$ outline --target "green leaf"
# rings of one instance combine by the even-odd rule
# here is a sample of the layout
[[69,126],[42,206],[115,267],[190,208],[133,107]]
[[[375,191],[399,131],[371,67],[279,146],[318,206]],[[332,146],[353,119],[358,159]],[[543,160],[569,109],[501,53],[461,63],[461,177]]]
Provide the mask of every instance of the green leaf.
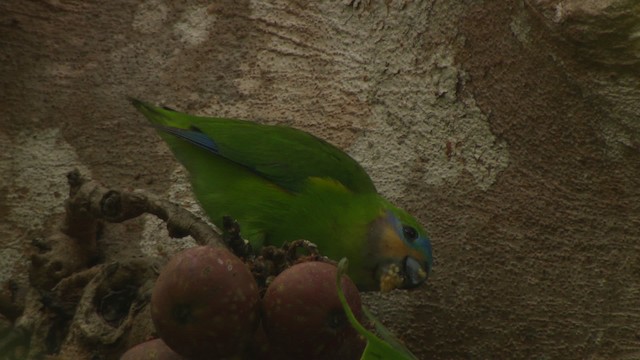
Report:
[[384,339],[382,339],[362,326],[356,318],[347,302],[341,286],[341,282],[342,276],[346,273],[348,265],[348,260],[344,258],[338,263],[337,280],[337,290],[339,298],[348,319],[351,324],[366,340],[367,344],[361,357],[361,360],[378,360],[382,359],[389,360],[417,360],[417,358],[396,339],[390,331],[383,326],[381,322],[374,318],[369,311],[363,309],[367,317],[374,322],[377,331]]

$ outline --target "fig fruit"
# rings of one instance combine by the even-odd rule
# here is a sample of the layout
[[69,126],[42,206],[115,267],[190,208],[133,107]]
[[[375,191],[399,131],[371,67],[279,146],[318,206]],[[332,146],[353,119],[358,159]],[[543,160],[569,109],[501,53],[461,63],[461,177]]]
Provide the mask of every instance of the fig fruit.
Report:
[[[270,345],[295,359],[358,359],[364,347],[364,342],[347,320],[337,294],[336,283],[337,267],[328,263],[312,261],[294,265],[277,276],[269,286],[263,298],[263,325]],[[342,285],[347,301],[357,318],[362,318],[362,311],[360,295],[356,286],[346,275],[342,280]]]
[[182,355],[191,359],[217,359],[230,357],[243,352],[252,336],[257,325],[259,306],[259,293],[257,285],[246,264],[226,249],[206,246],[198,246],[184,251],[174,256],[162,270],[154,286],[151,301],[151,316],[157,332],[170,348]]

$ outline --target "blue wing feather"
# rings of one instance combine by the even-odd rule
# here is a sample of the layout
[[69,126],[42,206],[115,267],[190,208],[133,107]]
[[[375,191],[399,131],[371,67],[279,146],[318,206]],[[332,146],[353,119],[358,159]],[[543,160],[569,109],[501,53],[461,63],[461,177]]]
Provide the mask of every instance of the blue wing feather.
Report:
[[192,144],[211,152],[216,155],[221,155],[218,146],[215,141],[201,131],[201,130],[194,126],[191,126],[190,129],[185,129],[167,126],[163,125],[153,124],[152,126],[157,129],[158,129],[182,139]]

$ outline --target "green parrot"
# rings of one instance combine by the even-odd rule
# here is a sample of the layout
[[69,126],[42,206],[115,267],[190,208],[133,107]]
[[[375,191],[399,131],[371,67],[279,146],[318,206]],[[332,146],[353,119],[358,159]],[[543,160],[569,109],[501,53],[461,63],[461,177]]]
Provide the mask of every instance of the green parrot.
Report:
[[194,116],[155,106],[133,99],[132,104],[149,119],[175,155],[188,171],[195,195],[210,219],[220,228],[224,216],[231,216],[239,222],[244,236],[256,250],[265,245],[279,246],[288,241],[306,239],[316,244],[323,255],[335,260],[347,257],[350,263],[349,275],[361,290],[372,290],[416,287],[426,280],[432,265],[432,252],[430,240],[422,226],[414,218],[379,195],[369,176],[353,158],[334,146],[310,134],[290,127],[265,125],[248,121]]

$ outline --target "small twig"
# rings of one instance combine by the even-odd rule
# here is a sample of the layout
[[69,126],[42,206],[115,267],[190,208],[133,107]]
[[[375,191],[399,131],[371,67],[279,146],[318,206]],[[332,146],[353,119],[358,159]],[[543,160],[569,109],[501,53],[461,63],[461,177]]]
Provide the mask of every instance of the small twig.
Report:
[[[289,243],[284,244],[282,248],[286,251],[287,257],[287,261],[291,264],[303,261],[325,260],[320,254],[317,245],[307,240],[296,240]],[[304,250],[308,253],[305,255],[299,253],[300,248]]]
[[188,211],[171,202],[145,192],[141,190],[135,190],[130,192],[107,189],[95,181],[86,179],[79,174],[78,170],[73,170],[68,174],[69,184],[71,189],[69,203],[73,204],[82,210],[76,212],[82,214],[89,213],[93,218],[103,220],[108,222],[117,223],[137,217],[145,213],[153,214],[166,222],[170,236],[178,238],[191,235],[199,245],[224,246],[221,237],[206,223]]
[[228,216],[223,216],[223,236],[224,242],[233,252],[237,256],[244,259],[248,259],[249,257],[253,256],[253,250],[250,243],[242,238],[241,235],[240,226],[237,221],[232,218]]
[[[275,277],[283,271],[295,264],[308,261],[321,261],[335,264],[335,262],[321,255],[316,245],[308,240],[298,240],[285,243],[282,247],[268,246],[263,247],[259,256],[251,259],[248,263],[260,289],[264,291]],[[300,252],[301,248],[304,252]]]

